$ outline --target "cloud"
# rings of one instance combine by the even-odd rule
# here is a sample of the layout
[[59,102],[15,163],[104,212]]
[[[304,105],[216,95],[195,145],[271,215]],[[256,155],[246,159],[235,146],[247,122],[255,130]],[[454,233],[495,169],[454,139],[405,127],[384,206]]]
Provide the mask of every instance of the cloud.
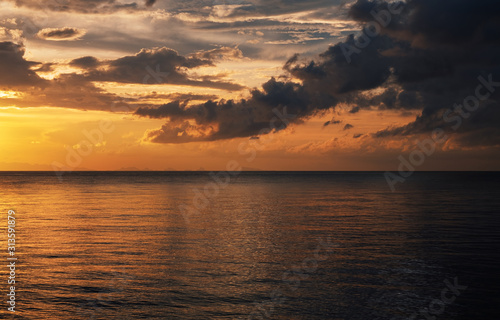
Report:
[[[474,95],[479,84],[478,76],[491,77],[493,81],[500,82],[500,2],[490,0],[475,2],[463,0],[451,1],[412,0],[401,4],[402,14],[393,16],[391,21],[369,45],[380,52],[379,56],[373,53],[370,58],[372,62],[385,64],[391,69],[390,84],[389,80],[380,87],[394,87],[370,101],[378,100],[381,106],[388,108],[414,108],[423,110],[415,121],[404,126],[395,128],[388,128],[377,133],[374,137],[392,137],[428,133],[437,128],[445,129],[457,144],[465,146],[500,146],[500,111],[500,89],[495,92],[482,102],[476,111],[467,115],[462,124],[456,130],[452,129],[454,122],[446,121],[443,117],[447,110],[454,110],[455,117],[461,111],[457,108],[466,98]],[[370,11],[387,10],[387,2],[359,0],[351,9],[351,15],[361,21],[367,22],[372,18]],[[385,45],[381,45],[380,39],[385,39]]]
[[352,114],[357,113],[360,111],[360,107],[356,106],[357,107],[354,107],[348,112]]
[[[214,51],[196,54],[191,57],[186,57],[178,54],[178,52],[172,49],[163,47],[161,48],[143,49],[138,53],[131,56],[127,56],[113,60],[100,60],[94,57],[89,56],[76,59],[71,61],[70,65],[79,67],[85,70],[84,77],[89,81],[106,81],[122,83],[149,84],[170,84],[217,88],[227,90],[241,90],[243,87],[237,84],[219,80],[202,78],[198,79],[190,77],[187,73],[188,70],[197,68],[203,66],[214,66],[214,59],[230,51],[223,48],[218,51]],[[233,55],[238,51],[235,49],[231,49]]]
[[[350,21],[337,19],[343,15],[336,5],[337,1],[300,1],[289,4],[279,1],[268,3],[261,1],[245,1],[244,4],[256,8],[254,17],[251,12],[224,18],[228,21],[221,21],[213,15],[213,6],[229,7],[242,1],[204,0],[170,1],[158,1],[151,7],[145,6],[145,1],[131,0],[116,0],[112,2],[97,0],[50,0],[42,2],[31,0],[18,0],[18,5],[24,7],[19,9],[8,5],[9,10],[3,14],[6,18],[15,17],[18,21],[17,27],[24,29],[24,36],[30,40],[40,29],[66,26],[86,29],[85,41],[74,42],[71,46],[73,52],[85,52],[85,56],[92,52],[96,52],[95,56],[100,57],[97,52],[137,52],[142,48],[165,46],[184,53],[213,49],[214,45],[232,47],[238,44],[247,57],[256,59],[282,61],[295,52],[317,54],[329,44],[335,42],[344,30],[353,28],[354,23],[348,23],[349,27],[338,27]],[[53,42],[52,47],[62,51],[65,58],[75,58],[68,50],[67,41]],[[308,14],[312,11],[328,11],[336,15],[320,21]],[[296,46],[288,46],[265,44],[266,41],[290,40],[295,38]],[[32,43],[39,45],[50,45],[38,42],[39,38],[35,37]],[[246,31],[247,35],[236,35],[240,29]],[[307,46],[298,44],[307,42]],[[113,19],[105,19],[111,15]]]
[[[1,104],[12,104],[18,107],[27,107],[46,106],[85,110],[96,110],[115,111],[112,106],[115,106],[117,101],[121,100],[119,96],[105,91],[95,86],[80,75],[70,74],[63,74],[53,80],[44,80],[43,86],[34,87],[29,90],[24,90],[20,98],[0,98]],[[134,99],[128,99],[131,106],[135,104],[139,106],[144,105]]]
[[154,5],[156,2],[156,0],[146,0],[145,2],[146,6],[150,7]]
[[343,121],[339,120],[331,119],[333,120],[328,121],[323,124],[324,127],[335,124],[339,124]]
[[[56,75],[52,80],[46,80],[39,77],[36,72],[44,73],[52,72],[62,65],[55,63],[42,63],[27,61],[23,58],[24,54],[24,47],[10,42],[2,42],[0,46],[0,89],[17,89],[22,91],[22,95],[0,97],[0,102],[4,104],[13,104],[19,107],[51,106],[84,110],[97,110],[112,111],[117,102],[121,101],[127,104],[127,112],[133,112],[140,107],[159,105],[157,101],[170,101],[174,100],[191,101],[201,101],[218,98],[211,94],[175,93],[168,94],[152,92],[145,94],[136,94],[123,98],[116,94],[111,93],[94,83],[107,81],[130,84],[181,85],[215,88],[226,90],[240,90],[244,87],[234,83],[223,81],[224,75],[199,76],[195,78],[188,76],[187,71],[202,66],[213,66],[215,61],[225,54],[232,55],[237,55],[238,50],[233,48],[227,50],[223,48],[220,52],[211,51],[203,58],[196,58],[198,54],[203,56],[204,52],[199,52],[193,56],[182,56],[172,49],[162,48],[144,49],[137,54],[112,60],[101,60],[91,56],[86,56],[69,61],[69,65],[82,69],[83,73],[69,73]],[[33,87],[26,91],[21,87]]]
[[54,71],[54,66],[57,64],[53,63],[43,63],[36,69],[34,69],[34,71],[39,72],[50,72]]
[[279,81],[272,79],[263,85],[262,90],[253,90],[250,98],[238,101],[228,100],[214,101],[210,100],[202,104],[190,106],[177,100],[157,108],[140,108],[136,111],[136,115],[154,118],[166,118],[170,120],[161,129],[148,132],[147,139],[153,142],[164,143],[181,143],[197,141],[210,141],[235,138],[236,137],[250,137],[273,131],[279,131],[284,129],[291,123],[299,123],[316,112],[315,108],[311,106],[309,98],[303,87],[295,83]]
[[39,77],[31,68],[40,64],[40,63],[28,61],[24,59],[25,50],[24,46],[7,41],[5,42],[0,42],[0,85],[2,89],[7,88],[15,88],[32,86],[43,87],[46,83],[46,81]]
[[0,21],[0,25],[5,24],[5,25],[9,25],[10,24],[11,26],[8,27],[0,26],[0,41],[8,41],[12,42],[17,43],[21,42],[22,40],[23,31],[18,29],[12,28],[12,24],[13,25],[15,26],[15,19],[7,19],[7,22],[6,20]]
[[[84,101],[100,106],[99,101],[91,101],[83,95],[91,93],[102,99],[107,100],[106,92],[98,91],[90,83],[106,81],[137,84],[169,84],[238,90],[243,87],[224,80],[224,76],[204,77],[195,75],[196,68],[214,66],[219,60],[236,59],[251,55],[255,57],[265,51],[274,59],[300,50],[310,53],[323,52],[315,59],[295,55],[284,64],[285,77],[270,80],[244,100],[216,101],[210,96],[205,102],[189,106],[186,102],[190,96],[171,97],[178,100],[159,107],[141,108],[137,114],[141,116],[169,119],[163,128],[148,132],[148,138],[154,142],[174,143],[258,136],[275,116],[274,110],[282,110],[286,106],[289,113],[297,116],[289,123],[299,123],[320,112],[347,104],[353,113],[369,109],[422,112],[414,121],[404,126],[387,128],[375,134],[375,138],[397,139],[401,137],[428,133],[436,127],[450,127],[443,119],[443,113],[474,92],[478,84],[477,76],[491,77],[500,82],[500,3],[495,0],[472,1],[462,0],[410,0],[398,2],[359,0],[341,10],[330,1],[293,1],[293,5],[286,5],[282,0],[250,1],[231,7],[229,1],[156,1],[154,8],[156,13],[166,10],[168,18],[153,20],[154,38],[144,39],[138,35],[117,32],[109,42],[109,33],[97,34],[100,47],[127,50],[158,45],[158,39],[175,39],[172,46],[183,52],[196,52],[191,55],[182,55],[169,48],[142,49],[139,53],[112,60],[104,60],[89,56],[73,60],[70,64],[82,69],[83,75],[61,76],[48,92],[63,102],[68,98],[57,94],[56,88],[63,88],[62,81],[85,84],[78,96]],[[454,142],[463,145],[498,145],[500,92],[495,92],[454,132]],[[0,75],[0,83],[12,85],[39,85],[48,83],[36,75],[35,68],[42,70],[38,64],[24,60],[23,46],[0,49],[2,74],[15,74],[13,79]],[[65,2],[56,7],[50,1],[46,7],[53,11],[105,12],[132,5],[126,1],[78,0]],[[222,47],[214,48],[196,37],[178,39],[170,36],[171,25],[185,31],[187,24],[205,32],[204,37],[214,42],[212,35],[217,35]],[[350,18],[363,25],[363,33],[351,34],[325,50],[324,43],[332,43],[335,37],[346,35],[352,27],[351,23],[340,16],[347,9]],[[397,3],[402,12],[390,15],[390,22],[382,26],[371,12],[387,12],[390,3]],[[310,47],[288,46],[278,50],[276,45],[262,44],[298,40],[309,42]],[[257,29],[264,34],[258,47],[244,42],[255,40]],[[378,23],[380,33],[366,37],[374,23]],[[18,5],[35,6],[39,1],[17,0]],[[345,48],[359,48],[346,59]],[[310,42],[324,37],[323,42]],[[239,42],[233,41],[236,36],[241,37]],[[181,20],[182,15],[192,20]]]
[[[284,66],[285,71],[301,83],[294,83],[289,80],[278,81],[273,79],[263,85],[263,90],[254,90],[250,98],[240,101],[208,101],[204,104],[188,107],[179,102],[157,108],[139,109],[137,115],[170,119],[163,128],[148,133],[148,138],[153,142],[174,143],[257,136],[274,117],[273,109],[287,106],[288,112],[297,115],[291,123],[298,123],[323,110],[334,108],[340,103],[353,106],[351,113],[373,108],[379,109],[422,110],[421,114],[415,122],[400,128],[389,128],[374,137],[417,134],[431,130],[442,124],[442,114],[445,109],[474,92],[478,75],[491,75],[500,82],[500,2],[491,0],[476,2],[461,0],[446,0],[438,2],[431,0],[410,0],[395,3],[402,13],[392,15],[390,23],[380,27],[377,34],[367,37],[365,26],[361,35],[349,35],[344,41],[330,47],[315,60],[301,60],[298,55],[293,56]],[[465,142],[474,140],[481,144],[497,144],[500,134],[499,91],[489,98],[471,118],[469,124],[462,126],[457,134],[457,141]],[[389,2],[381,1],[358,0],[349,10],[350,16],[363,24],[377,21],[371,13],[389,9]],[[346,58],[346,48],[358,48],[357,51]],[[480,141],[473,133],[478,131],[484,132]],[[494,137],[488,139],[486,133]]]
[[23,7],[27,7],[43,11],[48,10],[58,12],[68,12],[91,13],[97,13],[112,12],[124,9],[136,8],[138,6],[133,2],[129,3],[113,0],[49,0],[42,2],[35,0],[7,0],[16,4],[16,6]]
[[[321,55],[321,59],[302,63],[294,56],[285,67],[307,87],[314,84],[318,95],[330,93],[338,100],[354,105],[351,113],[375,107],[381,109],[421,110],[421,115],[413,122],[403,127],[389,128],[378,133],[374,137],[391,137],[427,133],[436,128],[445,128],[455,136],[455,142],[472,144],[473,139],[479,145],[499,145],[500,127],[500,115],[497,111],[500,106],[500,90],[491,95],[479,108],[475,114],[470,116],[456,132],[450,130],[450,124],[443,120],[443,113],[468,96],[473,95],[479,83],[477,77],[491,75],[494,80],[500,82],[500,3],[496,1],[484,1],[480,3],[462,0],[456,1],[411,0],[398,3],[401,13],[390,15],[390,22],[383,26],[379,22],[380,32],[374,36],[365,28],[360,36],[349,35],[346,40],[331,47]],[[359,0],[350,8],[350,16],[363,23],[377,23],[372,12],[389,12],[389,2]],[[344,54],[354,47],[353,53]],[[437,15],[439,19],[428,19]]]
[[56,41],[68,41],[77,40],[86,34],[86,31],[84,30],[73,28],[66,27],[64,28],[47,28],[40,30],[37,34],[38,37],[45,40]]
[[71,66],[78,67],[84,69],[94,69],[99,66],[101,65],[101,63],[97,58],[90,56],[86,56],[84,57],[78,58],[71,61],[70,64]]
[[145,95],[140,95],[137,97],[139,100],[146,99],[153,99],[157,100],[159,99],[168,100],[195,101],[200,101],[213,100],[218,99],[216,95],[205,94],[183,93],[160,94],[153,92]]
[[218,48],[209,50],[205,50],[197,52],[193,55],[193,57],[204,60],[216,61],[221,60],[236,60],[243,59],[243,54],[241,50],[237,48],[225,47],[223,46]]

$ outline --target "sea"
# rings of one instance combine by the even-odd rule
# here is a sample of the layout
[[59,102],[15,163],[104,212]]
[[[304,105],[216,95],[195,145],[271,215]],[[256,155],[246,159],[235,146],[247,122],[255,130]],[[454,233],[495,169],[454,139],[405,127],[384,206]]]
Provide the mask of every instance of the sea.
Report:
[[[51,172],[1,172],[0,177],[0,285],[0,319],[281,319],[285,320],[410,319],[444,320],[449,319],[500,319],[500,172],[415,172],[391,191],[383,172],[74,172],[57,175]],[[11,263],[16,258],[13,279]],[[11,234],[15,234],[15,241],[7,242]]]

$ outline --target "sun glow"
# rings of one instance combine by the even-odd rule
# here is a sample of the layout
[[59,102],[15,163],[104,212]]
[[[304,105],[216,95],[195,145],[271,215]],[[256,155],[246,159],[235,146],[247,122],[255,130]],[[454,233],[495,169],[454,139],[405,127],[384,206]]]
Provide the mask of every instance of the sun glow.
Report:
[[21,93],[20,92],[12,91],[0,91],[0,98],[4,98],[11,99],[19,98],[21,95]]

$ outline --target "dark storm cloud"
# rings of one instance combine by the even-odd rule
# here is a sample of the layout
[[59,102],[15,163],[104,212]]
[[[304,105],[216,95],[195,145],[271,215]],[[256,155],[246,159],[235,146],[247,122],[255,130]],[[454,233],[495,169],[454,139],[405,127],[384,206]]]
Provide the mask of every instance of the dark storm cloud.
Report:
[[[149,132],[148,138],[153,142],[166,143],[180,143],[196,141],[209,141],[242,137],[250,137],[274,130],[278,131],[286,128],[289,123],[299,123],[305,118],[315,113],[316,109],[311,106],[309,96],[305,91],[303,87],[295,83],[277,81],[273,79],[264,84],[262,90],[253,90],[250,98],[238,101],[229,100],[215,101],[208,101],[204,103],[189,107],[184,103],[175,101],[157,108],[139,108],[135,114],[155,118],[167,118],[171,121],[158,130]],[[186,120],[195,120],[196,126],[189,124]]]
[[43,87],[45,85],[46,81],[39,77],[31,68],[40,64],[35,62],[31,62],[24,59],[25,48],[22,45],[11,42],[0,42],[0,84],[1,88],[15,88],[33,86]]
[[[499,38],[498,19],[500,3],[494,0],[471,1],[467,0],[443,0],[439,1],[425,0],[409,0],[398,5],[403,9],[402,14],[392,15],[391,23],[383,30],[398,40],[415,41],[415,45],[429,47],[434,45],[445,46],[454,46],[462,44],[473,43],[484,45],[493,42],[498,42]],[[359,21],[366,22],[374,21],[374,16],[370,13],[373,11],[378,12],[388,9],[388,3],[384,1],[377,1],[359,0],[350,8],[350,15]]]
[[[493,82],[500,82],[500,2],[489,0],[475,2],[462,0],[456,1],[445,0],[441,1],[420,0],[407,2],[401,15],[393,16],[391,21],[378,37],[388,37],[394,42],[390,49],[378,46],[376,42],[370,44],[381,50],[380,60],[387,61],[393,70],[394,84],[399,85],[399,90],[389,90],[375,99],[384,100],[381,104],[388,108],[415,108],[422,109],[422,114],[413,122],[403,127],[386,129],[376,134],[377,137],[407,135],[429,132],[436,128],[442,128],[455,135],[455,140],[464,145],[499,145],[500,124],[500,89],[493,92],[479,107],[474,113],[467,114],[460,126],[454,126],[455,121],[448,121],[443,117],[446,110],[455,110],[454,117],[459,115],[461,109],[456,109],[466,97],[473,96],[480,82],[477,77],[481,75],[487,80],[490,75]],[[359,1],[351,9],[352,16],[366,22],[375,18],[369,13],[373,11],[387,10],[387,6],[383,1]]]
[[[307,64],[294,65],[296,58],[286,67],[292,74],[304,81],[305,86],[314,82],[318,94],[328,92],[345,101],[357,105],[350,113],[375,106],[382,109],[422,110],[422,114],[412,124],[399,128],[389,128],[378,133],[376,137],[417,134],[430,131],[436,128],[450,128],[450,122],[443,121],[443,113],[448,109],[453,109],[455,103],[462,103],[463,99],[475,93],[479,74],[486,78],[490,74],[494,81],[500,81],[500,1],[445,1],[417,0],[396,4],[401,10],[400,14],[383,15],[379,12],[388,13],[389,9],[387,2],[359,0],[350,8],[350,15],[358,21],[372,23],[383,17],[387,23],[385,27],[381,27],[380,32],[373,37],[365,28],[363,34],[357,37],[351,36],[344,42],[331,47],[322,56],[323,60],[313,61]],[[492,110],[499,110],[500,89],[483,102],[476,113],[468,117],[458,129],[457,139],[463,142],[475,140],[479,145],[498,145],[500,114]],[[357,48],[356,52],[347,54],[351,61],[345,57],[345,48]],[[379,89],[375,94],[360,94],[364,90]],[[477,140],[479,131],[485,134]],[[483,112],[490,117],[482,117]],[[380,13],[374,16],[373,12]]]
[[[299,63],[298,56],[294,56],[285,64],[284,69],[295,77],[302,80],[302,84],[293,83],[287,80],[279,81],[273,79],[263,85],[263,90],[253,90],[250,99],[239,101],[221,101],[217,102],[209,101],[204,104],[188,107],[179,102],[175,102],[155,109],[139,109],[136,114],[156,118],[167,118],[171,120],[159,130],[150,132],[148,137],[151,141],[163,143],[182,143],[192,141],[206,141],[254,136],[263,130],[269,128],[269,122],[276,117],[274,110],[281,111],[285,106],[288,113],[296,116],[289,123],[299,123],[320,112],[335,106],[337,103],[353,101],[357,96],[352,94],[361,90],[374,88],[384,83],[390,74],[388,64],[374,64],[367,61],[359,60],[359,66],[353,67],[346,62],[339,46],[334,46],[320,56],[319,60],[306,63]],[[211,129],[200,133],[193,124],[188,124],[186,120],[194,120],[197,126]],[[364,55],[377,54],[376,50],[367,50]],[[277,131],[287,126],[279,123],[275,126]],[[387,41],[380,39],[383,44]]]
[[[353,57],[352,64],[347,62],[342,52],[340,45],[336,45],[331,47],[325,52],[321,54],[319,60],[306,63],[297,64],[298,60],[298,56],[293,57],[285,65],[285,69],[289,71],[292,75],[304,81],[304,85],[315,89],[318,93],[334,95],[339,95],[350,92],[371,89],[381,86],[387,80],[390,75],[390,65],[387,59],[381,55],[378,49],[390,46],[390,41],[382,37],[374,40],[375,45],[367,48],[356,57]],[[347,39],[348,43],[355,41],[352,36]]]
[[[367,26],[359,36],[350,35],[345,41],[332,46],[313,61],[300,61],[299,56],[294,56],[283,67],[291,75],[301,81],[301,85],[273,80],[265,84],[263,90],[254,90],[250,99],[237,102],[231,101],[211,102],[191,107],[179,103],[164,106],[158,109],[139,109],[138,115],[171,119],[162,129],[149,133],[149,139],[158,142],[182,142],[255,136],[273,117],[272,108],[288,106],[288,112],[297,115],[293,122],[299,122],[322,110],[334,107],[341,102],[355,105],[351,113],[376,106],[380,109],[422,110],[422,114],[412,123],[402,128],[389,128],[376,136],[391,136],[415,134],[429,131],[444,124],[442,118],[444,111],[473,93],[478,84],[477,76],[490,76],[500,82],[500,2],[496,0],[473,1],[459,0],[410,0],[393,4],[397,9],[398,14],[389,14],[390,22],[384,12],[390,9],[388,2],[359,0],[350,8],[349,15],[361,23],[378,23],[379,31],[374,35]],[[474,115],[465,120],[457,133],[463,143],[489,145],[498,145],[500,114],[500,89],[486,100]],[[345,47],[359,48],[346,59]],[[196,132],[196,125],[206,127],[204,133]],[[195,126],[186,120],[194,120]]]
[[85,70],[84,77],[90,81],[109,81],[123,83],[150,84],[174,84],[195,86],[217,88],[227,90],[239,90],[244,88],[240,85],[223,81],[214,81],[217,79],[192,79],[186,74],[186,70],[204,66],[214,66],[214,62],[210,53],[206,58],[200,53],[201,58],[195,57],[187,57],[180,55],[174,50],[167,48],[154,48],[152,49],[143,49],[135,55],[131,56],[127,56],[114,60],[105,60],[101,61],[94,57],[84,57],[71,61],[70,65],[76,66]]
[[149,6],[153,6],[156,2],[156,0],[146,0],[146,6],[151,7]]

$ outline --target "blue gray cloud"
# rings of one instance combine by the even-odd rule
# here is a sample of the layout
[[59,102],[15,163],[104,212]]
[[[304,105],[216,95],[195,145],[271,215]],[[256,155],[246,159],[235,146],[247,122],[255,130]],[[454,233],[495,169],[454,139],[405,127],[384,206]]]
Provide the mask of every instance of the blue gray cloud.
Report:
[[[149,139],[156,142],[171,143],[256,136],[275,116],[272,110],[286,106],[295,117],[291,122],[300,122],[326,109],[335,108],[338,103],[348,103],[356,106],[356,113],[375,106],[381,109],[422,110],[421,115],[413,122],[401,128],[389,128],[378,133],[374,137],[383,137],[426,133],[438,127],[446,127],[442,115],[449,108],[474,93],[478,86],[478,75],[500,82],[500,2],[492,0],[477,2],[462,0],[446,0],[438,2],[431,0],[409,0],[405,2],[395,2],[359,0],[349,9],[349,16],[364,25],[362,33],[349,35],[346,40],[330,47],[314,60],[302,60],[299,55],[293,56],[283,67],[289,74],[302,82],[296,85],[288,80],[271,80],[264,85],[262,90],[255,90],[249,100],[209,102],[188,108],[178,103],[171,104],[158,108],[143,108],[138,110],[137,115],[171,119],[162,129],[150,133]],[[500,89],[491,94],[455,133],[456,140],[465,145],[500,146]],[[199,125],[206,126],[213,124],[214,129],[203,135],[189,135],[186,120],[193,120]],[[382,14],[398,7],[397,13],[389,14],[390,21],[379,20]],[[373,33],[373,23],[378,23],[378,32]],[[181,127],[171,128],[176,123],[182,123]],[[350,54],[345,48],[355,48]],[[440,19],[430,19],[436,16]]]

